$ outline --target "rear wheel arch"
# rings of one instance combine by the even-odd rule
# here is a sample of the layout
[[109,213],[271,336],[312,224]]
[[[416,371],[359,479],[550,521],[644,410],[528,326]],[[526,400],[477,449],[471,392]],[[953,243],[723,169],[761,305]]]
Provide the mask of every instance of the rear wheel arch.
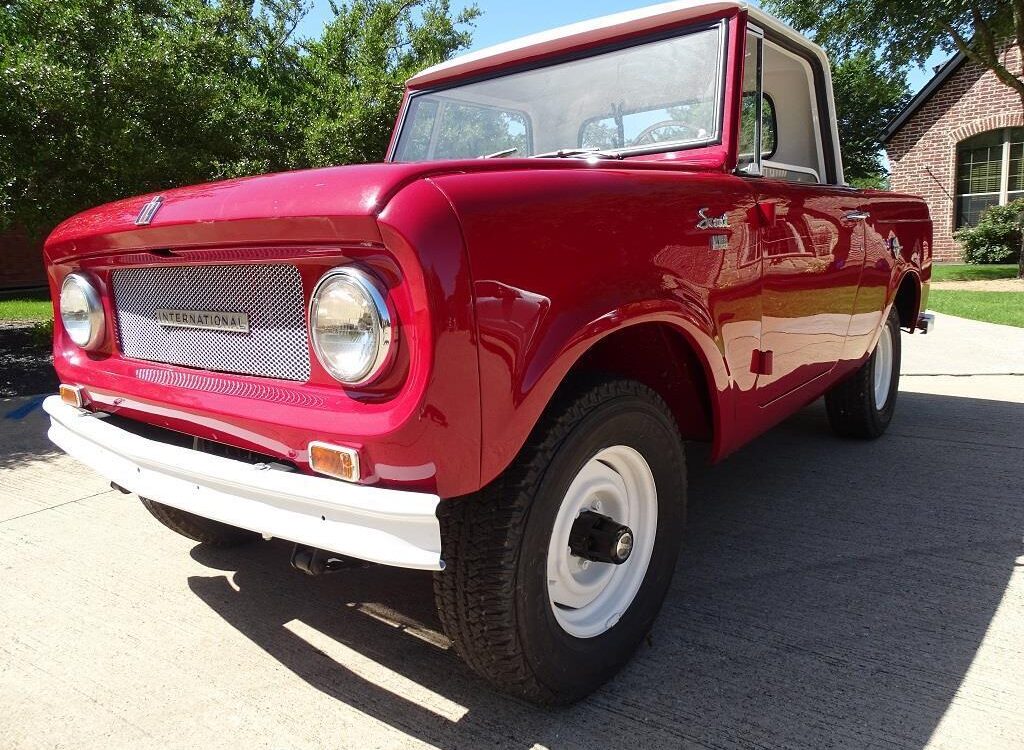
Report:
[[896,288],[896,293],[893,299],[893,306],[897,311],[900,327],[914,329],[917,323],[918,317],[921,312],[921,282],[914,271],[906,271]]

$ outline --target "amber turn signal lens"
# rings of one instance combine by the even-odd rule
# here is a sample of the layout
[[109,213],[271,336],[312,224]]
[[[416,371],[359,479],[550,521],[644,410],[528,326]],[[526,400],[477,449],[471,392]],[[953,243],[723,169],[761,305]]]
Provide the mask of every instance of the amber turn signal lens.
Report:
[[84,389],[80,386],[74,386],[62,384],[58,387],[62,402],[81,409],[84,405]]
[[336,446],[318,442],[314,442],[309,444],[309,460],[311,469],[315,472],[339,479],[351,482],[359,482],[360,475],[359,452],[351,448]]

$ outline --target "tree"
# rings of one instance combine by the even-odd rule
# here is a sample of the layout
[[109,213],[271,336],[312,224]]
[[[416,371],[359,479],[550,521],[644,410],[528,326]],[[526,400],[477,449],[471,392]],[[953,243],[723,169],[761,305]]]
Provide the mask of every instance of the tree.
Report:
[[226,0],[214,4],[196,0],[15,0],[0,6],[0,71],[0,163],[4,164],[0,224],[18,223],[36,230],[87,206],[129,194],[240,173],[273,155],[274,134],[265,134],[258,124],[273,119],[267,92],[276,69],[287,64],[289,50],[263,47],[273,36],[272,25],[300,12],[299,1],[274,3],[258,19],[244,0]]
[[860,187],[884,187],[886,183],[886,171],[880,161],[881,137],[886,125],[903,109],[910,97],[905,75],[887,70],[872,52],[860,51],[834,65],[832,73],[842,154],[847,181]]
[[471,6],[452,17],[449,0],[358,0],[348,4],[339,4],[331,0],[330,6],[334,16],[321,38],[307,43],[302,61],[305,87],[298,103],[298,112],[304,123],[304,142],[297,162],[313,166],[374,161],[383,158],[403,95],[405,80],[424,68],[443,61],[471,44],[470,26],[481,15],[476,5]]
[[995,73],[999,80],[1016,92],[1024,105],[1024,80],[1008,69],[1000,53],[1006,43],[1015,45],[1024,56],[1024,0],[765,0],[765,5],[789,21],[801,31],[814,31],[816,41],[841,61],[863,52],[873,53],[878,49],[881,62],[893,73],[904,71],[912,65],[922,65],[937,48],[947,52],[960,51],[973,61]]
[[0,0],[0,224],[0,228],[18,225],[39,232],[83,208],[125,196],[227,177],[311,166],[381,159],[399,105],[404,78],[470,44],[469,26],[479,13],[474,6],[452,18],[447,0],[360,0],[331,7],[335,15],[319,40],[296,40],[294,31],[308,8],[305,0]]

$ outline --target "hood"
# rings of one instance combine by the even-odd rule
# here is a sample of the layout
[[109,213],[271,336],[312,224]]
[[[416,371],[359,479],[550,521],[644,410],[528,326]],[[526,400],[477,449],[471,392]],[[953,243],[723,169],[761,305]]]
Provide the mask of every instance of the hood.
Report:
[[[401,187],[420,176],[428,165],[404,164],[377,164],[308,170],[256,176],[169,190],[125,199],[85,211],[60,224],[46,241],[46,256],[49,261],[131,249],[171,247],[294,241],[300,235],[304,241],[321,242],[381,241],[374,217]],[[143,207],[158,194],[164,200],[149,225],[135,225]]]
[[[700,169],[706,165],[631,160],[591,162],[577,159],[507,159],[411,163],[390,163],[327,168],[263,175],[181,188],[129,198],[85,211],[60,224],[46,241],[45,256],[48,263],[133,250],[255,244],[382,242],[375,218],[401,189],[415,180],[443,174],[490,171],[574,169]],[[142,226],[135,224],[144,206],[158,195],[164,200],[150,222]]]

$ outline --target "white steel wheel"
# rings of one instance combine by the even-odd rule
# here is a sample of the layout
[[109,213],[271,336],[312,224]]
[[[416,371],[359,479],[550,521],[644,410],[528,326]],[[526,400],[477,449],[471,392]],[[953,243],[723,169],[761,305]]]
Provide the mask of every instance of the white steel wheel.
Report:
[[873,375],[873,384],[876,410],[883,410],[887,403],[892,382],[893,364],[893,341],[891,329],[887,324],[882,329],[882,333],[876,348],[874,356]]
[[[606,632],[618,622],[632,603],[644,580],[655,544],[658,520],[658,497],[654,476],[645,458],[633,448],[620,445],[603,449],[587,462],[572,481],[557,512],[548,549],[547,564],[547,594],[556,620],[565,632],[578,638],[593,638]],[[569,546],[570,533],[577,518],[587,510],[602,514],[632,530],[632,550],[624,563],[618,564],[592,561],[573,555]]]
[[658,394],[636,380],[598,379],[574,382],[554,398],[512,467],[473,497],[441,503],[438,509],[445,569],[435,575],[435,595],[443,628],[467,663],[494,686],[544,705],[566,704],[581,699],[613,676],[627,661],[651,629],[672,580],[685,521],[686,481],[684,448],[672,412]]

